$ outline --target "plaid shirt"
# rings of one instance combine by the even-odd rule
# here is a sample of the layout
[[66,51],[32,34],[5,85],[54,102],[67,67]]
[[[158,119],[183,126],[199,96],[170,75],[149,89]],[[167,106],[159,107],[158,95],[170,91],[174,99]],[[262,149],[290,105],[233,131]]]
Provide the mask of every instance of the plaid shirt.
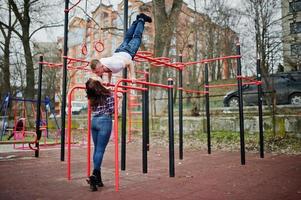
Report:
[[106,100],[102,106],[92,107],[93,113],[93,115],[112,115],[112,114],[114,111],[114,97],[112,96],[108,96]]

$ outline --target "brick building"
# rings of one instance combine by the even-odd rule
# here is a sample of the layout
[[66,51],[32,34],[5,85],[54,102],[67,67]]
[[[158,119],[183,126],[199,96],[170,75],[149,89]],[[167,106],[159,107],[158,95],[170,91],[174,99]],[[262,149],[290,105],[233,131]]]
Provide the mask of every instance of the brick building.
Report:
[[297,70],[301,70],[301,0],[282,0],[282,17],[283,39],[283,49],[284,69],[286,71]]

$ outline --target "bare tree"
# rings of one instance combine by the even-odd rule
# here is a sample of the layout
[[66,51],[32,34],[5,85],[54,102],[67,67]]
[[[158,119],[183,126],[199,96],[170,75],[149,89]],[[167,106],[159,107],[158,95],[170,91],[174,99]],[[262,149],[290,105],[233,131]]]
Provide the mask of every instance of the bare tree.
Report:
[[[24,57],[26,65],[26,86],[25,90],[23,94],[28,97],[33,98],[35,93],[33,89],[35,85],[34,66],[32,53],[31,46],[31,40],[34,34],[40,30],[49,27],[56,27],[62,25],[57,23],[52,24],[52,20],[47,21],[43,20],[44,16],[43,16],[45,8],[49,9],[51,6],[47,5],[48,2],[42,2],[35,0],[25,0],[21,1],[13,0],[8,0],[8,4],[11,8],[20,26],[13,27],[8,26],[5,22],[0,21],[0,24],[4,27],[10,30],[17,35],[22,43],[24,53]],[[36,29],[35,26],[39,26]]]
[[254,34],[256,49],[256,54],[254,54],[254,62],[259,54],[262,64],[262,70],[265,75],[269,74],[270,71],[273,70],[274,63],[276,58],[278,58],[278,62],[280,60],[279,55],[280,51],[281,37],[280,32],[278,28],[276,28],[280,26],[280,16],[277,16],[280,11],[280,1],[270,0],[246,0],[246,5],[245,12],[248,18],[252,20],[247,22],[254,25],[248,30]]
[[[10,92],[11,94],[10,73],[10,45],[12,37],[12,30],[15,26],[17,22],[17,20],[13,20],[12,17],[12,12],[11,7],[12,6],[8,5],[8,8],[2,7],[4,8],[0,8],[8,17],[7,24],[8,28],[0,24],[0,29],[4,41],[0,41],[0,48],[3,52],[2,63],[1,61],[0,69],[2,73],[1,80],[1,84],[2,86],[0,95],[3,97],[4,93]],[[5,17],[1,15],[2,19],[5,19]]]
[[[164,56],[168,56],[171,44],[171,41],[174,36],[174,32],[177,25],[177,20],[183,4],[183,0],[173,0],[172,3],[166,3],[165,0],[152,0],[153,10],[153,14],[155,21],[154,55],[157,57]],[[153,81],[160,82],[167,77],[162,75],[167,74],[163,72],[164,68],[151,68],[151,73],[156,74],[161,74],[162,76],[152,76]]]

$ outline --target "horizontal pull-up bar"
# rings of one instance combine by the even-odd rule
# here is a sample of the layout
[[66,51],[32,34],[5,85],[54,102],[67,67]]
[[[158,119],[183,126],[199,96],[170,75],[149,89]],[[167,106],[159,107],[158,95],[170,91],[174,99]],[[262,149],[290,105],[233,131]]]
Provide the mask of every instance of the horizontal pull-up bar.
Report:
[[155,58],[151,57],[151,54],[148,54],[144,52],[142,53],[138,52],[135,57],[135,60],[141,62],[146,61],[151,62],[151,64],[155,66],[170,67],[178,69],[180,69],[180,66],[179,68],[178,63],[170,63],[170,58],[165,57],[161,57]]
[[67,63],[70,64],[72,62],[79,62],[86,63],[86,66],[88,66],[90,62],[83,59],[74,58],[66,56],[63,56],[63,58],[65,58],[70,61]]
[[206,94],[209,92],[205,91],[194,90],[190,90],[182,88],[178,88],[178,90],[181,90],[187,93],[191,93],[202,94]]
[[[132,86],[120,85],[118,86],[119,88],[130,89],[142,91],[146,91],[149,89],[145,88],[138,87]],[[108,83],[101,83],[106,86],[110,86],[114,87],[115,85],[116,84]]]
[[[237,84],[220,84],[218,85],[204,85],[205,88],[219,88],[228,87],[237,86]],[[251,82],[245,82],[241,84],[243,85],[260,85],[263,83],[260,81],[253,81]]]
[[201,64],[205,63],[214,62],[219,60],[234,59],[241,58],[241,55],[230,55],[232,56],[227,56],[215,58],[209,59],[204,59],[199,61],[189,62],[183,63],[185,66],[190,65]]
[[157,87],[168,89],[170,89],[174,87],[172,86],[162,84],[152,83],[153,82],[139,81],[135,81],[128,79],[122,79],[118,80],[118,81],[115,86],[115,88],[117,84],[119,88],[120,87],[119,84],[121,82],[134,83],[139,84],[152,86]]

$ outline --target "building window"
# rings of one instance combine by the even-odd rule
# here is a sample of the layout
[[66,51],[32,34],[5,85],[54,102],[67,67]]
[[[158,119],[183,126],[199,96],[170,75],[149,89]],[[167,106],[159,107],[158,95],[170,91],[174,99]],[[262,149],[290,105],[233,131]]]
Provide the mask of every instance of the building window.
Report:
[[106,18],[110,15],[106,12],[103,13],[103,18]]
[[295,12],[301,11],[301,0],[296,0],[298,1],[294,1],[289,3],[289,11],[290,13]]
[[291,56],[301,56],[301,43],[297,43],[299,44],[295,44],[291,45]]
[[293,34],[301,33],[301,22],[297,22],[293,23],[290,23],[290,33]]

